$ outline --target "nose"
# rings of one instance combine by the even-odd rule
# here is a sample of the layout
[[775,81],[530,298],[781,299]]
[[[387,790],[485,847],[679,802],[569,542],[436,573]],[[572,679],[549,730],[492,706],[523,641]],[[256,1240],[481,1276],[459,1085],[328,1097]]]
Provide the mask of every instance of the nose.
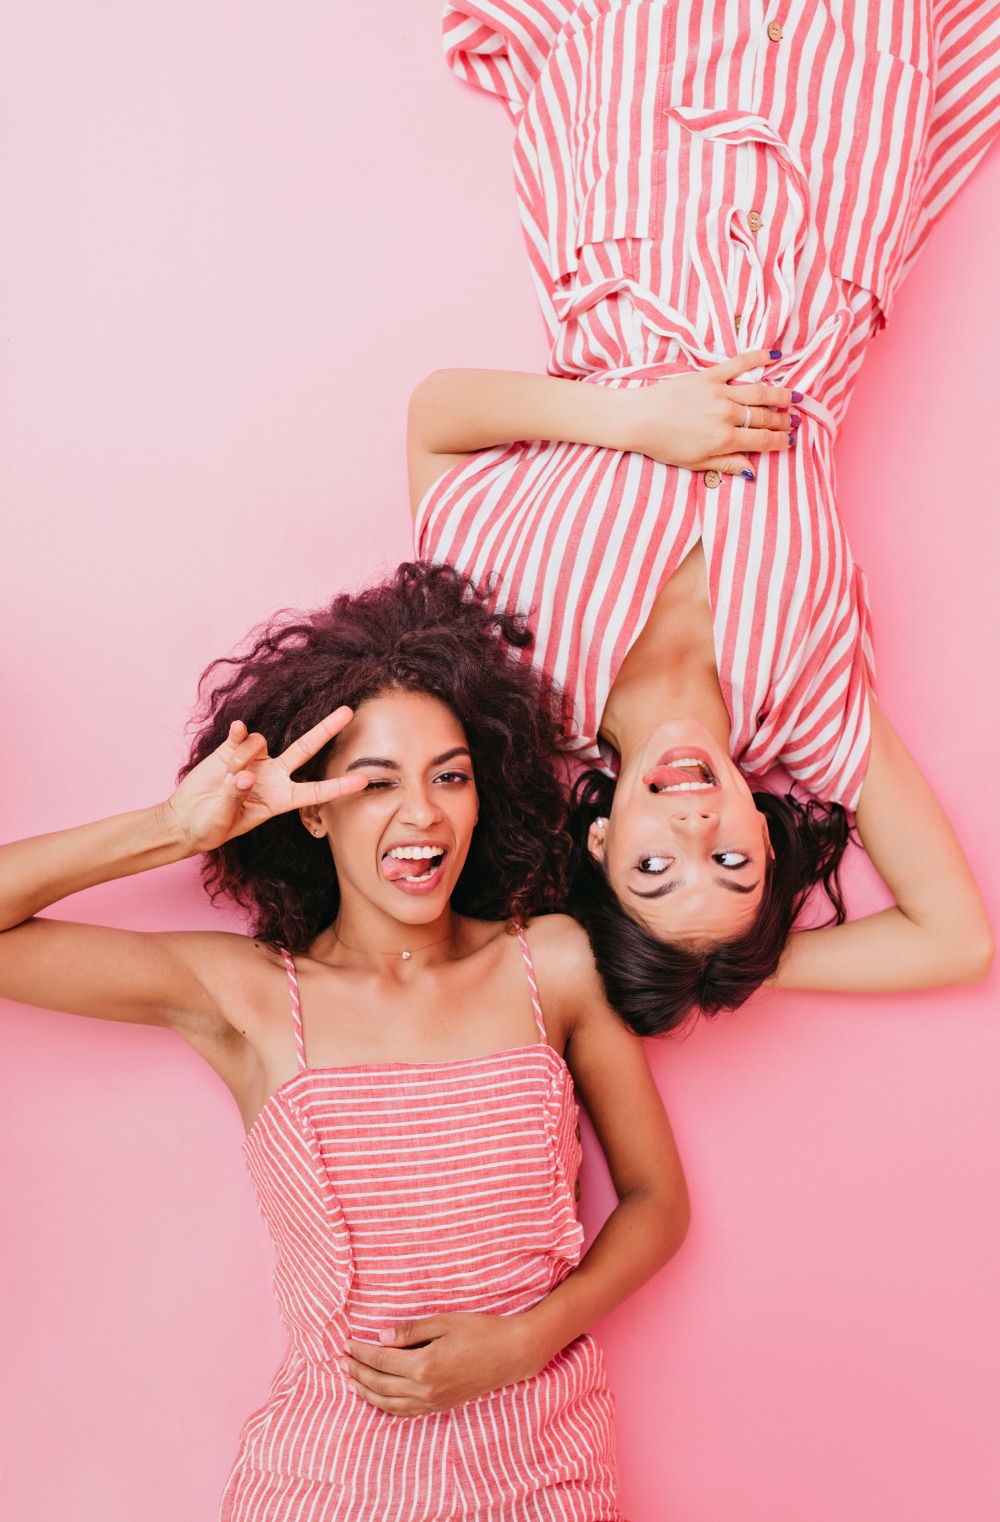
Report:
[[718,825],[718,815],[715,811],[689,805],[670,813],[671,824],[675,829],[692,838],[703,838],[716,830]]
[[406,789],[400,813],[400,821],[423,830],[427,829],[441,817],[435,796],[431,790],[423,786],[414,786]]

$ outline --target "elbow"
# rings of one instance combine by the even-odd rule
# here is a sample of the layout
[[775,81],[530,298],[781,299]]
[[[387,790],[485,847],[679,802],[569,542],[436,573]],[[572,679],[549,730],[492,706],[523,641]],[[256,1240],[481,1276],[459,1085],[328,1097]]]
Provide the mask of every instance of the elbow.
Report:
[[449,413],[446,390],[448,371],[435,371],[426,376],[415,388],[411,394],[408,408],[407,433],[409,447],[430,454],[447,452],[448,446],[442,426],[442,416],[447,420]]
[[674,1193],[664,1202],[663,1217],[663,1231],[665,1242],[664,1262],[672,1258],[682,1245],[688,1233],[691,1220],[691,1211],[689,1194],[686,1186]]
[[409,404],[409,418],[412,425],[414,419],[419,420],[434,409],[452,371],[436,370],[428,374],[419,382],[411,393]]
[[988,926],[984,925],[977,935],[964,937],[960,955],[958,973],[954,981],[973,986],[986,980],[992,968],[994,957],[994,942],[992,934]]
[[973,912],[967,913],[961,925],[953,920],[947,927],[941,926],[937,933],[939,977],[935,980],[939,986],[956,985],[973,985],[983,982],[991,971],[994,955],[994,938],[984,910],[980,904]]

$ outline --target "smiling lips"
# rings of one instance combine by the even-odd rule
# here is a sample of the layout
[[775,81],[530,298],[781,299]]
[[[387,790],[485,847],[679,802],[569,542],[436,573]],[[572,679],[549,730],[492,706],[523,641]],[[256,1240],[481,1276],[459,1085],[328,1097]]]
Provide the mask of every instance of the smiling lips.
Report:
[[448,849],[438,842],[411,842],[398,844],[387,851],[381,859],[381,870],[383,878],[404,892],[413,893],[425,893],[433,890],[441,880]]
[[675,747],[663,755],[655,767],[643,777],[643,783],[658,793],[698,793],[718,790],[720,785],[707,753],[699,748],[685,747]]

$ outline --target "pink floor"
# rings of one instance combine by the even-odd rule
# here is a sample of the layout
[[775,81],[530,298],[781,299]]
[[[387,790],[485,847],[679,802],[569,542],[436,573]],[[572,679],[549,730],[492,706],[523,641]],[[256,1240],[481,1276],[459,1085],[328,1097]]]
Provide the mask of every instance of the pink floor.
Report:
[[[21,835],[159,799],[171,785],[199,670],[279,604],[311,604],[408,554],[402,431],[408,391],[426,370],[452,363],[541,368],[545,354],[510,191],[509,124],[499,106],[455,84],[440,62],[437,0],[361,5],[180,0],[169,6],[35,0],[6,8],[0,74],[0,282],[3,406],[0,620],[5,760],[0,835]],[[624,1497],[632,1522],[996,1522],[1000,1499],[995,1453],[1000,1371],[997,984],[973,990],[894,998],[776,997],[653,1054],[689,1166],[696,1218],[680,1259],[602,1328],[617,1394]],[[171,1036],[5,1007],[0,1025],[0,1455],[5,1515],[27,1522],[212,1522],[243,1417],[261,1400],[283,1344],[269,1289],[269,1250],[239,1158],[240,1120],[220,1082]],[[843,503],[874,601],[883,702],[943,795],[986,888],[996,898],[1000,456],[1000,155],[994,152],[938,229],[867,366],[841,447]],[[90,895],[70,908],[82,917],[144,927],[216,924],[188,867]],[[584,1183],[591,1220],[607,1195],[592,1153]],[[859,907],[875,892],[862,868],[853,893]]]

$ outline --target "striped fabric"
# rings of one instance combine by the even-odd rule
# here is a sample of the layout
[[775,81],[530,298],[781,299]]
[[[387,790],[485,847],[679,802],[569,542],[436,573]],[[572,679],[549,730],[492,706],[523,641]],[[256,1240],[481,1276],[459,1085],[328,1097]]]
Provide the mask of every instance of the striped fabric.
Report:
[[814,796],[856,805],[870,740],[865,683],[873,677],[867,596],[836,509],[832,448],[862,359],[927,231],[1000,129],[1000,5],[949,0],[830,0],[617,0],[458,0],[445,11],[445,52],[458,75],[504,98],[516,122],[515,177],[529,255],[552,340],[550,373],[611,386],[641,385],[761,347],[784,351],[766,378],[806,393],[797,450],[757,460],[757,482],[697,475],[610,450],[528,441],[487,451],[453,468],[428,493],[417,516],[417,554],[496,581],[496,601],[530,612],[538,637],[532,656],[563,686],[573,706],[574,753],[599,764],[598,726],[612,682],[666,581],[699,539],[705,551],[720,680],[732,721],[731,753],[752,777],[780,764]]
[[379,1330],[404,1319],[457,1311],[510,1315],[534,1305],[566,1276],[582,1256],[582,1232],[573,1205],[580,1156],[575,1098],[568,1068],[547,1042],[525,938],[519,930],[540,1037],[538,1043],[473,1059],[431,1064],[319,1069],[306,1066],[294,963],[286,955],[301,1071],[268,1099],[246,1140],[246,1159],[277,1254],[275,1288],[291,1344],[265,1406],[246,1423],[236,1465],[223,1499],[222,1522],[543,1522],[619,1522],[613,1449],[613,1404],[598,1347],[587,1335],[572,1343],[536,1376],[444,1413],[405,1419],[369,1406],[352,1392],[338,1364],[346,1338],[377,1341]]

